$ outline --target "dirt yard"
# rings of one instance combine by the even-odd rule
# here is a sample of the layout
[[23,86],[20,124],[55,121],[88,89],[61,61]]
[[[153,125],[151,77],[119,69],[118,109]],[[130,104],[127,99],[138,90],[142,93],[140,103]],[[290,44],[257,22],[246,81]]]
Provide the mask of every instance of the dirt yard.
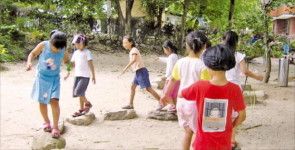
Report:
[[[120,110],[123,105],[127,104],[129,99],[130,85],[134,74],[130,71],[122,76],[119,76],[124,67],[129,61],[128,54],[123,52],[111,54],[99,54],[93,51],[97,83],[95,84],[90,83],[86,95],[93,104],[92,112],[96,115],[96,119],[90,126],[75,126],[66,122],[66,132],[62,135],[66,140],[66,149],[123,149],[127,150],[136,149],[181,149],[181,141],[183,133],[183,129],[178,125],[177,121],[162,121],[147,119],[147,115],[149,111],[156,109],[158,103],[148,93],[142,90],[138,89],[135,97],[135,110],[139,116],[135,119],[120,121],[103,121],[103,114],[108,111],[113,111]],[[240,126],[238,131],[237,140],[243,150],[295,150],[295,92],[295,83],[294,79],[295,73],[295,65],[290,65],[289,76],[294,78],[289,80],[289,87],[279,87],[277,83],[278,73],[278,59],[272,59],[272,71],[269,84],[265,84],[250,78],[247,83],[251,85],[253,90],[264,90],[269,97],[263,102],[247,106],[247,120]],[[30,100],[30,94],[34,78],[35,68],[29,72],[25,72],[25,62],[13,64],[0,64],[9,70],[0,73],[1,81],[1,140],[0,149],[31,149],[33,136],[40,127],[43,122],[39,111],[37,102]],[[60,99],[61,115],[61,119],[65,119],[78,109],[78,99],[71,98],[74,75],[72,74],[67,81],[61,80],[61,95]],[[143,56],[146,66],[150,73],[150,78],[153,82],[165,74],[165,64],[155,63],[152,60],[158,56],[149,54]],[[261,58],[256,58],[249,65],[249,69],[260,74],[264,74],[264,65]],[[66,73],[64,65],[61,74],[62,78]],[[243,83],[246,77],[242,77]]]

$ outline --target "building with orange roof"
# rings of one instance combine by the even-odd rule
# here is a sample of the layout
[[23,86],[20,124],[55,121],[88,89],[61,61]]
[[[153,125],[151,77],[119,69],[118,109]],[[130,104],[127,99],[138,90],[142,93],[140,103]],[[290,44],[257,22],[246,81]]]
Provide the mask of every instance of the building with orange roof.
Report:
[[289,38],[295,40],[295,5],[287,6],[288,5],[283,5],[271,11],[270,12],[270,16],[273,17],[273,30],[275,34],[287,35]]

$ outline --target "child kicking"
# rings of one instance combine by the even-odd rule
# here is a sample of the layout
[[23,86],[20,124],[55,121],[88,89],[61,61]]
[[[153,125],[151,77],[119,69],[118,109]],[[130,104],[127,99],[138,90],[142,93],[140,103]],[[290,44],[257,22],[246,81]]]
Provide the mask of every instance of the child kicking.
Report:
[[68,73],[64,78],[65,81],[69,76],[72,67],[75,67],[75,79],[73,91],[73,97],[79,97],[80,101],[80,109],[76,112],[73,113],[72,116],[75,117],[83,115],[89,112],[92,105],[87,99],[85,95],[86,90],[89,83],[90,77],[92,77],[92,81],[94,84],[96,83],[95,74],[93,63],[93,59],[91,53],[89,49],[85,48],[88,44],[88,40],[86,36],[81,34],[76,34],[73,39],[72,44],[74,44],[76,49],[72,57],[67,69]]
[[130,100],[128,105],[122,107],[122,109],[134,109],[134,107],[133,103],[137,85],[140,85],[141,90],[142,89],[144,88],[155,97],[158,101],[160,100],[160,96],[157,93],[151,86],[149,78],[149,74],[147,69],[144,64],[143,60],[139,51],[135,46],[135,42],[134,42],[133,38],[127,35],[128,36],[124,36],[123,41],[123,46],[126,50],[130,51],[129,53],[129,57],[130,61],[129,62],[123,70],[122,74],[124,74],[130,66],[131,68],[132,66],[132,70],[136,72],[136,73],[131,86]]
[[[223,45],[218,45],[207,49],[203,54],[203,60],[205,64],[208,68],[208,72],[211,76],[211,80],[207,81],[202,80],[198,81],[187,88],[181,91],[179,96],[183,97],[187,100],[196,101],[196,106],[198,111],[197,124],[197,132],[194,142],[193,146],[195,150],[205,150],[210,149],[231,150],[231,143],[232,129],[236,127],[244,121],[246,117],[245,105],[242,93],[239,86],[233,83],[227,81],[225,74],[227,70],[229,70],[234,67],[236,62],[234,54],[227,46]],[[233,110],[238,112],[238,116],[233,123],[232,121],[232,112]]]

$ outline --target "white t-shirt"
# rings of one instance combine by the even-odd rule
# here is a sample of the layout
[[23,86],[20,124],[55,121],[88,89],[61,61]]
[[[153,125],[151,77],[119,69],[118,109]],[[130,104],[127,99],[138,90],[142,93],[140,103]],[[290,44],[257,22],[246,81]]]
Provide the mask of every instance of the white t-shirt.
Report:
[[168,80],[172,79],[171,78],[173,68],[176,63],[178,59],[178,58],[177,54],[173,53],[172,53],[167,57],[169,58],[165,57],[159,57],[159,60],[162,62],[167,63],[166,68],[166,72],[165,76],[167,79]]
[[239,52],[236,52],[235,54],[235,58],[236,62],[235,67],[231,69],[228,71],[226,71],[226,76],[227,80],[240,86],[241,86],[240,81],[240,72],[241,74],[240,65],[241,61],[244,60],[244,59],[246,55]]
[[184,57],[186,58],[179,59],[175,65],[173,70],[172,75],[175,80],[181,80],[180,86],[179,88],[179,92],[181,92],[181,90],[188,87],[195,82],[202,79],[209,80],[210,78],[207,68],[201,59],[188,57]]
[[90,77],[91,75],[91,70],[88,64],[88,60],[89,61],[93,60],[90,50],[86,49],[82,49],[84,50],[75,50],[75,51],[70,61],[75,63],[75,76],[78,77]]
[[139,51],[137,48],[133,47],[130,51],[129,54],[130,62],[132,59],[132,55],[134,54],[138,55],[136,57],[135,63],[131,66],[133,71],[136,71],[137,70],[145,67],[143,60]]

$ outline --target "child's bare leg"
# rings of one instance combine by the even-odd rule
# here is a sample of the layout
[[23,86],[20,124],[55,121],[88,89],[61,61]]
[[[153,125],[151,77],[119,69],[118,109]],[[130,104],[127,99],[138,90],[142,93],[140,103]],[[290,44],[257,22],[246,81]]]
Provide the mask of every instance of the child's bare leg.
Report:
[[174,106],[176,106],[177,100],[178,99],[174,98],[172,100]]
[[137,85],[136,84],[132,84],[131,87],[130,100],[129,104],[132,105],[133,105],[134,98],[135,96],[135,92]]
[[[232,128],[232,133],[231,142],[233,147],[236,146],[236,142],[235,138],[236,130],[238,128]],[[232,117],[232,122],[234,122],[236,118],[237,117]],[[234,145],[233,146],[233,144],[234,144]]]
[[160,96],[158,94],[153,88],[150,87],[145,89],[150,93],[159,101],[160,100]]
[[59,103],[58,99],[51,99],[50,103],[52,111],[53,119],[53,127],[57,127],[58,126],[58,122],[60,114],[60,110]]
[[80,109],[82,110],[84,108],[84,104],[88,102],[85,96],[81,96],[79,97],[80,101]]
[[47,104],[39,103],[39,106],[40,112],[45,123],[46,122],[50,122],[48,115]]
[[190,150],[191,144],[191,140],[194,133],[193,132],[189,127],[190,126],[186,126],[184,127],[185,133],[185,134],[183,138],[182,147],[183,150]]
[[[232,136],[231,140],[232,144],[237,144],[236,143],[235,137],[236,133],[236,128],[232,128]],[[234,146],[236,145],[232,145]]]

